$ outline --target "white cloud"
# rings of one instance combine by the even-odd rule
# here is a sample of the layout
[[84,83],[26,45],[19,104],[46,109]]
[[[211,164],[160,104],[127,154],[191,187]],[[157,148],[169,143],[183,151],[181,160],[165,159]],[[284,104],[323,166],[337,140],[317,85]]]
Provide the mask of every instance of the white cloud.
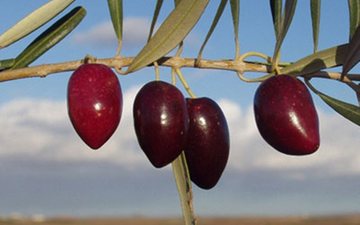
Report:
[[[14,100],[0,105],[0,141],[1,145],[0,156],[0,161],[6,160],[10,158],[25,157],[29,160],[46,161],[50,162],[55,161],[60,163],[96,161],[115,164],[128,169],[146,168],[151,166],[138,146],[133,128],[132,113],[133,100],[139,88],[135,86],[124,93],[123,113],[120,125],[111,139],[100,149],[96,151],[91,150],[82,142],[73,129],[67,115],[65,101],[55,101],[40,99],[24,99]],[[317,153],[310,156],[300,157],[293,157],[281,154],[267,145],[261,138],[256,128],[251,108],[243,109],[236,103],[225,99],[218,101],[228,120],[231,138],[231,152],[227,170],[234,171],[257,171],[262,170],[286,173],[289,178],[298,179],[311,176],[327,176],[347,174],[360,174],[360,155],[357,150],[360,144],[358,127],[335,114],[319,113],[322,139],[321,146]]]
[[[117,44],[116,38],[111,21],[107,21],[95,25],[89,29],[82,32],[74,34],[74,41],[78,44],[91,44],[98,47],[113,46]],[[150,21],[146,18],[140,17],[130,17],[124,19],[123,38],[123,46],[129,47],[140,46],[144,44],[147,38],[149,30],[150,25]]]
[[68,118],[65,101],[60,101],[56,102],[48,100],[24,99],[11,101],[0,106],[0,118],[7,118],[0,120],[0,141],[2,142],[0,154],[0,158],[7,159],[10,157],[27,157],[33,160],[42,160],[66,162],[71,161],[105,161],[122,165],[130,169],[134,165],[142,165],[145,159],[142,153],[137,147],[136,142],[132,127],[132,114],[129,108],[132,104],[132,100],[137,91],[137,87],[127,91],[124,95],[124,108],[121,123],[113,136],[101,149],[94,151],[87,147],[80,139],[75,132]]

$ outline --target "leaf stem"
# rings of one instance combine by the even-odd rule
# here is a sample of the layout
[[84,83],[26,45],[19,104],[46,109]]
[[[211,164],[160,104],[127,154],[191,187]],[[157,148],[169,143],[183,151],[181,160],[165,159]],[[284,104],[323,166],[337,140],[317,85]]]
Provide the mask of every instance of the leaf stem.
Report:
[[179,195],[184,219],[185,225],[196,225],[197,223],[194,212],[193,205],[193,197],[190,177],[186,162],[186,160],[184,152],[182,152],[179,157],[172,162],[172,168],[175,180]]
[[174,68],[175,72],[178,76],[185,89],[191,98],[196,98],[196,96],[191,89],[183,75],[180,69],[178,68]]

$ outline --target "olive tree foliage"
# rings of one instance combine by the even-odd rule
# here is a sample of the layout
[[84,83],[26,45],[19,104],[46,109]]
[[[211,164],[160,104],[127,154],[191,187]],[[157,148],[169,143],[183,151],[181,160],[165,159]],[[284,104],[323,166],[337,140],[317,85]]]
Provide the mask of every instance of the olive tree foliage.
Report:
[[[259,52],[251,52],[241,53],[238,35],[239,31],[240,7],[240,0],[221,0],[216,11],[213,12],[213,20],[197,55],[192,58],[182,57],[183,40],[198,22],[206,9],[210,0],[174,0],[174,7],[165,20],[160,23],[156,21],[162,9],[163,0],[154,1],[154,11],[147,42],[135,56],[125,56],[121,54],[123,31],[123,0],[112,0],[104,1],[108,6],[112,23],[118,42],[118,47],[114,57],[99,59],[75,59],[71,61],[33,66],[30,64],[45,53],[73,31],[86,15],[86,9],[80,6],[67,10],[75,0],[52,0],[29,14],[9,29],[0,35],[0,46],[3,50],[42,26],[49,27],[30,43],[20,54],[9,59],[0,59],[0,81],[4,82],[12,80],[33,77],[42,77],[66,71],[73,71],[87,60],[94,60],[98,63],[104,64],[115,69],[119,74],[127,75],[148,66],[154,67],[158,78],[158,67],[171,67],[174,81],[177,77],[184,86],[190,96],[195,97],[183,76],[180,69],[187,67],[198,69],[226,70],[234,72],[243,82],[260,82],[274,75],[283,74],[302,77],[309,88],[338,113],[354,123],[360,126],[360,107],[332,97],[316,89],[311,83],[311,79],[328,79],[345,84],[352,90],[360,103],[360,74],[348,74],[360,59],[360,0],[348,0],[349,18],[349,38],[347,43],[319,50],[318,45],[320,25],[321,0],[309,0],[309,7],[311,11],[312,31],[313,53],[303,57],[294,62],[280,62],[281,47],[292,21],[293,16],[296,12],[297,0],[269,0],[269,7],[271,12],[276,42],[272,57]],[[202,58],[202,53],[216,28],[218,21],[224,13],[231,13],[234,39],[234,59],[222,60],[207,60]],[[185,158],[183,154],[172,163],[173,170],[179,193],[185,224],[196,224],[192,202],[191,184]],[[259,72],[263,75],[256,78],[244,76],[248,72]],[[228,3],[231,10],[227,12],[223,9]],[[334,67],[339,68],[338,72],[327,70]],[[259,61],[247,60],[250,58],[259,57]],[[60,13],[65,15],[53,22]],[[159,23],[159,27],[154,33],[154,27]],[[173,51],[175,55],[167,55]]]

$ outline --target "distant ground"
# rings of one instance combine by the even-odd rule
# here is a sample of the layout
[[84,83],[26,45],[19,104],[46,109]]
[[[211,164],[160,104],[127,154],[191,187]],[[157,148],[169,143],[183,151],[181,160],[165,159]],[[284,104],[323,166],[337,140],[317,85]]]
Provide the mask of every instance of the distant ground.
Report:
[[[297,217],[265,217],[257,218],[253,217],[243,218],[199,218],[198,225],[360,225],[360,215],[347,215],[345,216],[331,216]],[[141,217],[137,218],[95,218],[81,219],[61,218],[57,218],[41,220],[11,219],[4,219],[0,220],[0,225],[41,225],[106,225],[183,225],[182,219],[178,218],[144,218]]]

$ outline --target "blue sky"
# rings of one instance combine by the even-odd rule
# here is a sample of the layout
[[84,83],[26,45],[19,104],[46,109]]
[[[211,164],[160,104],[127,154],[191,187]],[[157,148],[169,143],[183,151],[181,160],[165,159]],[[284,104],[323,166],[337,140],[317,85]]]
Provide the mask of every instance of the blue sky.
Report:
[[[124,92],[124,109],[120,126],[109,142],[97,151],[92,151],[83,144],[72,128],[66,112],[66,88],[70,73],[64,73],[41,78],[27,79],[1,83],[0,88],[0,142],[0,178],[2,182],[0,190],[0,215],[8,215],[15,212],[29,215],[39,213],[50,215],[96,216],[117,215],[178,216],[181,212],[176,189],[170,167],[159,169],[153,168],[137,145],[132,125],[132,102],[140,86],[155,78],[153,69],[147,68],[131,75],[119,77]],[[360,182],[359,128],[336,114],[314,95],[314,99],[319,114],[321,129],[321,146],[318,152],[310,156],[300,157],[285,156],[270,148],[261,138],[255,126],[252,108],[253,95],[259,84],[242,83],[233,72],[185,69],[183,71],[194,92],[199,96],[207,96],[216,100],[222,108],[228,120],[231,136],[231,151],[228,165],[217,187],[209,191],[203,191],[194,186],[195,210],[198,215],[298,215],[360,212],[360,193],[358,189]],[[33,64],[39,64],[81,59],[88,53],[100,58],[113,56],[117,47],[109,18],[106,1],[93,1],[77,0],[73,5],[83,5],[88,13],[84,20],[74,32]],[[241,1],[240,33],[241,52],[256,51],[271,55],[274,47],[274,35],[268,1]],[[123,56],[131,56],[141,49],[145,41],[153,10],[154,1],[124,1],[125,19]],[[282,61],[292,61],[312,53],[311,25],[308,1],[298,1],[298,10],[283,46]],[[323,1],[322,18],[319,50],[347,42],[348,36],[348,18],[346,1]],[[234,55],[230,12],[228,6],[218,27],[204,52],[204,57],[213,59],[230,58]],[[1,33],[31,11],[47,1],[5,0],[3,6],[0,28]],[[195,57],[209,26],[218,2],[212,0],[200,23],[185,41],[184,57]],[[337,82],[321,81],[315,82],[321,89],[334,96],[340,97],[350,102],[356,102],[354,95]],[[2,51],[2,58],[14,57],[45,28],[36,32]],[[161,70],[161,79],[170,81],[170,70],[165,68]],[[160,20],[164,19],[172,5],[167,0]],[[352,72],[359,72],[356,67]]]

